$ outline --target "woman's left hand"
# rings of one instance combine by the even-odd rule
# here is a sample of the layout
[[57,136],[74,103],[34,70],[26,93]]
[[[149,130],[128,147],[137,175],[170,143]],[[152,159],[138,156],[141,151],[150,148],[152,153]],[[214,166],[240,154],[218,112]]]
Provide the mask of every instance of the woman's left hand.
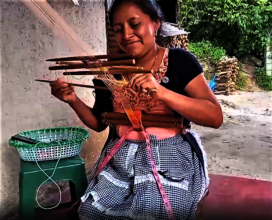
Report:
[[[162,91],[164,87],[159,84],[152,74],[144,74],[140,75],[135,75],[137,76],[133,78],[128,85],[128,87],[132,88],[135,91],[141,93],[149,93],[152,97],[156,99],[160,99],[162,92]],[[152,91],[156,91],[157,92],[152,92]]]

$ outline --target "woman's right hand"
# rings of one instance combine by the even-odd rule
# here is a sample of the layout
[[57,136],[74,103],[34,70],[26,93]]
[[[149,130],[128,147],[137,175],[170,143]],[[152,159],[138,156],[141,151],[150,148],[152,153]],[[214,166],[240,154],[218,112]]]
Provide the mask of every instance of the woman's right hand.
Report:
[[69,84],[63,82],[63,80],[58,78],[56,81],[50,82],[51,90],[51,94],[62,101],[66,103],[71,104],[75,102],[77,98],[76,93],[75,95],[74,87],[69,85]]

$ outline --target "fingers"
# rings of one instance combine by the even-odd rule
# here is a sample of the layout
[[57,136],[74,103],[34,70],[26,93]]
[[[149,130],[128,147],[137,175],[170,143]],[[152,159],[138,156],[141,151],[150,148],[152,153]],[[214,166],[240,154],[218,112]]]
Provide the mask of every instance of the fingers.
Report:
[[137,77],[133,79],[132,79],[129,86],[134,90],[136,91],[140,91],[141,89],[141,84],[145,83],[145,82],[149,81],[149,76],[143,75]]
[[138,92],[143,93],[147,93],[149,89],[150,86],[152,86],[151,83],[152,83],[149,78],[144,78],[144,79],[137,81],[136,80],[132,87],[132,89]]
[[57,78],[57,80],[50,82],[50,86],[53,86],[59,84],[65,84],[68,85],[66,83],[62,83],[64,82],[61,78]]
[[52,91],[56,92],[62,89],[70,87],[69,86],[69,84],[65,83],[63,83],[63,80],[58,78],[56,81],[50,82],[50,85],[52,89]]
[[63,80],[59,78],[57,78],[57,80],[50,82],[50,86],[52,86],[60,82],[63,82]]
[[70,87],[65,88],[59,89],[60,94],[64,93],[68,91],[75,91]]
[[138,86],[139,88],[138,92],[139,91],[141,93],[148,93],[150,89],[150,87],[149,89],[150,84],[147,80],[146,82],[140,82],[142,83]]
[[69,95],[71,95],[74,91],[74,89],[72,88],[68,88],[70,89],[65,89],[65,90],[59,93],[59,98],[62,100],[67,101]]
[[74,89],[70,88],[66,90],[61,92],[61,94],[63,97],[64,98],[66,97],[64,96],[70,95],[73,91],[74,93]]
[[145,78],[147,78],[145,77],[149,74],[145,74],[141,75],[137,75],[136,77],[133,77],[128,85],[130,87],[132,87],[135,83],[136,82],[137,82]]
[[72,101],[74,94],[75,96],[75,91],[74,86],[69,85],[71,84],[63,83],[65,82],[61,79],[59,77],[56,81],[50,82],[51,90],[51,94],[57,98],[63,101],[68,103],[71,99]]
[[157,82],[153,76],[152,74],[144,74],[144,75],[137,77],[134,79],[133,79],[131,83],[132,83],[131,88],[135,91],[142,93],[148,93],[151,88],[156,88],[157,86]]
[[61,96],[62,94],[66,94],[67,91],[68,93],[72,91],[74,91],[74,87],[73,87],[69,85],[65,87],[56,88],[58,87],[53,86],[51,89],[51,94],[57,96]]

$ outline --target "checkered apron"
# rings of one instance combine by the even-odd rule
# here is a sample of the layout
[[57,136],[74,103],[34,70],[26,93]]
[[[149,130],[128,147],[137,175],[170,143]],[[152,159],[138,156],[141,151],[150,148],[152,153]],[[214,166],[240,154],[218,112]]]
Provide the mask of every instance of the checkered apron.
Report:
[[[117,220],[121,219],[158,220],[168,219],[164,203],[152,172],[151,164],[146,145],[146,141],[126,140],[123,142],[122,146],[97,176],[95,174],[97,170],[114,145],[118,142],[119,138],[115,138],[110,140],[93,168],[90,178],[90,182],[84,195],[81,199],[81,205],[78,212],[81,220]],[[208,179],[206,171],[202,166],[196,154],[191,148],[188,142],[184,139],[182,134],[177,134],[176,136],[159,140],[153,135],[149,135],[153,160],[154,160],[161,182],[171,204],[174,216],[176,220],[189,220],[194,219],[198,203],[208,185]],[[202,146],[197,137],[196,140]],[[204,152],[202,156],[207,156]]]

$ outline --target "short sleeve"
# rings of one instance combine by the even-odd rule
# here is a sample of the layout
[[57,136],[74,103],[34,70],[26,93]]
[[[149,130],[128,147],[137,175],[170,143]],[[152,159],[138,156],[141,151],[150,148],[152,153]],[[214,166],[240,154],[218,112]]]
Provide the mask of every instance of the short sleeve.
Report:
[[202,73],[203,73],[203,69],[200,63],[197,59],[191,52],[183,50],[180,50],[181,55],[180,60],[181,67],[180,65],[181,70],[179,74],[180,74],[181,80],[184,88],[197,76]]

